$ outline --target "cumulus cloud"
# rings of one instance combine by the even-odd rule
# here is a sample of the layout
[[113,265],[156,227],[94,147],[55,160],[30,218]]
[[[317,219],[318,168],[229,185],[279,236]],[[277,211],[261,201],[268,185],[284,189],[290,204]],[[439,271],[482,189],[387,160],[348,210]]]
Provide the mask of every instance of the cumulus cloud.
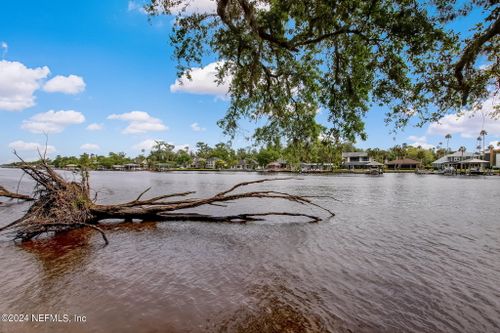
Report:
[[44,91],[52,93],[58,92],[61,93],[74,95],[83,92],[85,89],[86,85],[82,77],[75,75],[64,76],[58,75],[46,82],[43,88]]
[[40,81],[48,76],[50,72],[49,68],[47,66],[35,68],[29,68],[20,62],[1,60],[0,63],[0,110],[13,111],[20,111],[35,105],[35,96],[33,95],[36,90],[40,88]]
[[58,133],[63,131],[67,126],[71,125],[80,124],[84,122],[85,118],[83,114],[79,112],[72,110],[63,110],[57,111],[51,110],[44,113],[39,113],[33,116],[29,119],[24,121],[20,127],[33,133]]
[[80,148],[82,150],[89,151],[93,151],[100,150],[100,146],[96,144],[88,143],[81,145]]
[[120,114],[113,114],[107,117],[108,119],[115,120],[122,120],[127,122],[130,124],[121,132],[125,134],[130,134],[143,133],[157,131],[164,131],[168,130],[168,127],[164,125],[160,119],[150,116],[147,112],[139,111],[131,111],[131,112]]
[[20,140],[19,140],[11,142],[8,146],[12,149],[18,151],[39,151],[43,154],[46,150],[47,153],[53,153],[56,151],[55,147],[51,145],[47,145],[47,148],[46,146],[39,143],[33,142],[27,142]]
[[494,117],[495,110],[495,106],[498,106],[500,102],[497,98],[491,97],[483,103],[482,108],[478,110],[464,112],[462,115],[452,114],[445,116],[438,122],[430,124],[427,133],[432,135],[436,135],[457,134],[464,138],[473,138],[477,137],[483,128],[487,131],[489,135],[500,136],[500,120]]
[[419,136],[421,137],[415,136],[409,136],[408,139],[410,141],[414,141],[408,145],[415,147],[421,147],[424,149],[430,149],[435,147],[434,145],[427,143],[427,139],[426,136]]
[[132,149],[137,150],[151,150],[154,145],[155,145],[155,141],[159,141],[157,140],[152,139],[149,139],[142,141],[132,146]]
[[196,123],[191,124],[190,126],[193,131],[198,132],[204,131],[207,129],[205,128],[200,127],[198,123],[194,122]]
[[[140,142],[132,146],[132,149],[137,150],[143,150],[150,151],[156,143],[158,141],[164,141],[160,139],[147,139],[145,140]],[[189,144],[174,145],[176,144],[169,142],[167,143],[170,144],[174,146],[174,151],[177,151],[182,149],[184,150],[188,150],[189,148]]]
[[98,131],[103,129],[104,128],[103,124],[93,123],[89,125],[86,128],[86,130],[93,131]]
[[219,62],[213,62],[202,68],[196,67],[192,68],[191,73],[191,79],[189,79],[185,76],[177,80],[174,84],[170,85],[170,91],[174,93],[178,92],[182,92],[196,94],[201,94],[214,95],[219,98],[226,99],[229,91],[229,83],[231,79],[227,78],[222,84],[218,85],[216,81],[217,67],[222,64]]

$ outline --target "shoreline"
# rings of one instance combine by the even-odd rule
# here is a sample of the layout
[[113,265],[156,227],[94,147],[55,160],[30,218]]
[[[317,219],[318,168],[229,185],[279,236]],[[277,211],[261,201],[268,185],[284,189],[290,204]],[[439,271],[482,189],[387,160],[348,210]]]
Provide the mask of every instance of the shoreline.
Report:
[[[141,170],[114,170],[110,169],[102,170],[88,170],[94,172],[124,172],[128,173],[141,172],[164,173],[177,172],[210,172],[219,173],[232,172],[243,173],[274,174],[281,174],[285,173],[289,174],[308,175],[306,174],[321,175],[354,174],[359,175],[368,175],[365,169],[355,170],[341,169],[337,169],[326,171],[303,171],[281,170],[252,170],[230,169],[205,169],[183,168],[173,168],[171,169],[158,171],[145,169]],[[429,170],[425,169],[425,173],[418,174],[415,169],[404,169],[402,170],[384,170],[383,174],[374,176],[380,176],[384,174],[407,174],[430,175],[444,175],[438,172],[434,170]],[[478,176],[500,176],[500,169],[498,170],[492,170],[491,174],[486,173]],[[448,176],[477,176],[468,174],[460,172],[454,175],[445,175]],[[19,167],[11,166],[0,166],[0,169],[20,169]],[[54,170],[65,171],[78,171],[78,169],[72,170],[61,168],[57,168]]]

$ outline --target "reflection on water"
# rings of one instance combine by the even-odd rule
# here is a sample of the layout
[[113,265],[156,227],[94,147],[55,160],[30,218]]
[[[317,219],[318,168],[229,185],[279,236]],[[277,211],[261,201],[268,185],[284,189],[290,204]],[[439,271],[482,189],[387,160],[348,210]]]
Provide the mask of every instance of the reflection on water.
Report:
[[[92,230],[76,230],[16,246],[5,237],[0,239],[0,310],[5,313],[66,313],[87,315],[87,323],[0,323],[0,332],[303,332],[500,332],[500,228],[498,204],[500,197],[500,177],[470,178],[387,174],[381,177],[357,176],[306,176],[304,180],[260,185],[256,187],[307,195],[331,195],[342,202],[320,200],[337,214],[336,218],[317,224],[286,223],[282,220],[241,225],[182,222],[127,224],[118,228],[112,225],[105,226],[111,244],[103,248],[101,236]],[[100,172],[92,174],[93,186],[98,192],[100,202],[115,202],[134,198],[147,187],[153,186],[151,195],[197,189],[200,195],[213,194],[237,182],[263,177],[257,174],[173,173],[165,174]],[[270,202],[248,200],[231,205],[230,212],[264,211],[269,209]],[[27,206],[22,204],[1,207],[1,225],[18,217]],[[17,184],[18,170],[0,170],[0,184]],[[273,210],[293,210],[298,208],[285,202],[272,202]],[[220,213],[220,207],[211,207],[203,212]],[[23,180],[22,186],[27,190],[30,185]]]

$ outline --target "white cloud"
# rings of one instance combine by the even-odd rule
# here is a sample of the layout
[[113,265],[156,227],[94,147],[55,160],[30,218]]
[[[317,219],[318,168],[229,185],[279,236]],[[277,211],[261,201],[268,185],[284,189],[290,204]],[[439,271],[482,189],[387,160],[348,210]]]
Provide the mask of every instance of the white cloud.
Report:
[[[132,149],[137,150],[141,150],[143,149],[147,151],[150,151],[157,141],[164,141],[160,139],[147,139],[145,140],[140,142],[132,146]],[[183,149],[189,149],[189,144],[187,144],[175,145],[174,143],[168,142],[168,144],[174,145],[174,151],[177,151]]]
[[190,126],[193,131],[198,132],[204,131],[207,129],[205,128],[200,127],[198,123],[194,122],[196,123],[191,124]]
[[60,92],[61,93],[74,95],[84,91],[86,86],[86,85],[82,77],[74,75],[65,76],[58,75],[46,82],[44,86],[43,85],[43,90],[50,93]]
[[415,147],[421,147],[424,149],[430,149],[435,147],[434,145],[427,143],[427,139],[426,136],[419,136],[421,137],[415,136],[409,136],[408,139],[410,141],[414,141],[408,145]]
[[420,136],[420,137],[412,135],[413,136],[409,136],[408,139],[409,140],[411,141],[422,142],[426,141],[426,137],[424,136]]
[[[217,5],[215,0],[187,0],[189,1],[184,1],[180,4],[171,8],[171,13],[175,15],[180,14],[187,14],[187,15],[195,13],[201,14],[202,13],[215,13]],[[128,11],[136,11],[142,14],[148,14],[144,8],[144,1],[129,1],[127,6]],[[163,7],[160,2],[157,6],[157,12],[164,13]]]
[[432,135],[436,135],[457,134],[464,138],[476,138],[483,128],[488,132],[488,135],[496,136],[500,136],[500,120],[493,117],[495,111],[494,107],[499,105],[500,101],[497,98],[491,97],[483,103],[481,110],[469,111],[464,112],[460,117],[456,114],[451,114],[444,117],[438,122],[430,124],[427,133]]
[[218,85],[216,82],[217,67],[222,64],[219,62],[213,62],[202,68],[196,67],[192,68],[191,73],[191,80],[184,76],[176,81],[174,84],[170,85],[170,91],[174,93],[177,92],[183,92],[195,94],[205,94],[218,96],[218,98],[227,99],[231,77],[226,78],[222,84]]
[[137,150],[143,150],[141,149],[147,150],[151,150],[151,148],[155,145],[155,141],[159,141],[157,140],[151,139],[147,139],[132,146],[132,149]]
[[36,90],[40,88],[40,80],[44,79],[49,75],[50,71],[47,66],[35,68],[29,68],[20,62],[1,60],[0,63],[0,110],[13,111],[20,111],[35,105],[35,96],[33,95]]
[[178,13],[187,14],[191,14],[195,13],[199,14],[208,13],[216,13],[217,3],[213,0],[192,0],[184,2],[182,4],[174,7],[171,11],[174,14],[180,14]]
[[128,11],[136,11],[141,13],[142,14],[147,14],[146,10],[144,9],[143,4],[139,4],[138,2],[134,1],[129,1],[128,4]]
[[104,128],[103,124],[93,123],[89,125],[86,128],[86,130],[93,131],[98,131],[103,129]]
[[57,111],[51,110],[44,113],[40,113],[33,116],[29,119],[24,121],[20,127],[33,133],[58,133],[63,131],[66,126],[83,123],[86,120],[82,113],[72,110],[63,110]]
[[500,147],[499,144],[500,141],[498,140],[494,140],[496,141],[490,141],[486,146],[487,148],[490,144],[491,145],[495,148],[499,148]]
[[80,149],[87,151],[93,151],[100,150],[100,146],[96,144],[86,143],[81,146]]
[[123,131],[124,134],[129,134],[142,133],[156,131],[163,131],[168,130],[168,127],[164,125],[160,119],[150,116],[147,112],[139,111],[131,111],[131,112],[120,114],[113,114],[107,117],[111,119],[121,120],[129,122],[129,124]]
[[47,154],[48,153],[53,153],[56,151],[55,147],[51,145],[47,145],[47,147],[44,145],[38,143],[32,142],[25,142],[21,140],[16,140],[18,141],[11,142],[8,146],[12,149],[18,151],[39,151],[43,154],[46,149]]

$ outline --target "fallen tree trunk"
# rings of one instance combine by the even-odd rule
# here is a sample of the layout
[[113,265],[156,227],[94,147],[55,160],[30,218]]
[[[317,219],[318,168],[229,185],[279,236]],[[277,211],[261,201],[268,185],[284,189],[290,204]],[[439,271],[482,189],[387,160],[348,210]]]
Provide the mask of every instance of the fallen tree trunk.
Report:
[[31,197],[32,196],[17,193],[11,192],[6,189],[2,186],[0,186],[0,197],[4,197],[12,199],[17,199],[31,201],[35,199]]
[[330,216],[334,216],[333,212],[313,202],[311,198],[271,190],[239,192],[237,190],[250,185],[267,182],[288,180],[293,178],[262,179],[237,184],[227,190],[206,198],[197,198],[189,197],[195,192],[185,192],[162,195],[147,199],[141,199],[150,189],[145,190],[134,200],[128,202],[111,205],[96,204],[96,198],[91,199],[88,172],[82,170],[80,182],[68,181],[64,179],[59,175],[43,160],[36,166],[23,163],[21,169],[35,181],[35,186],[33,196],[15,194],[0,187],[1,193],[8,197],[35,201],[23,217],[1,228],[0,231],[10,230],[15,232],[15,239],[26,241],[45,233],[66,231],[78,228],[92,228],[101,233],[107,245],[108,240],[103,230],[97,226],[104,220],[117,219],[128,221],[139,219],[143,221],[194,221],[242,223],[254,221],[261,221],[270,216],[281,216],[306,218],[306,222],[318,222],[323,220],[318,216],[303,213],[283,212],[274,212],[233,214],[224,216],[197,214],[183,211],[206,206],[227,207],[228,203],[244,199],[266,199],[285,200],[301,205],[308,205],[323,210]]

